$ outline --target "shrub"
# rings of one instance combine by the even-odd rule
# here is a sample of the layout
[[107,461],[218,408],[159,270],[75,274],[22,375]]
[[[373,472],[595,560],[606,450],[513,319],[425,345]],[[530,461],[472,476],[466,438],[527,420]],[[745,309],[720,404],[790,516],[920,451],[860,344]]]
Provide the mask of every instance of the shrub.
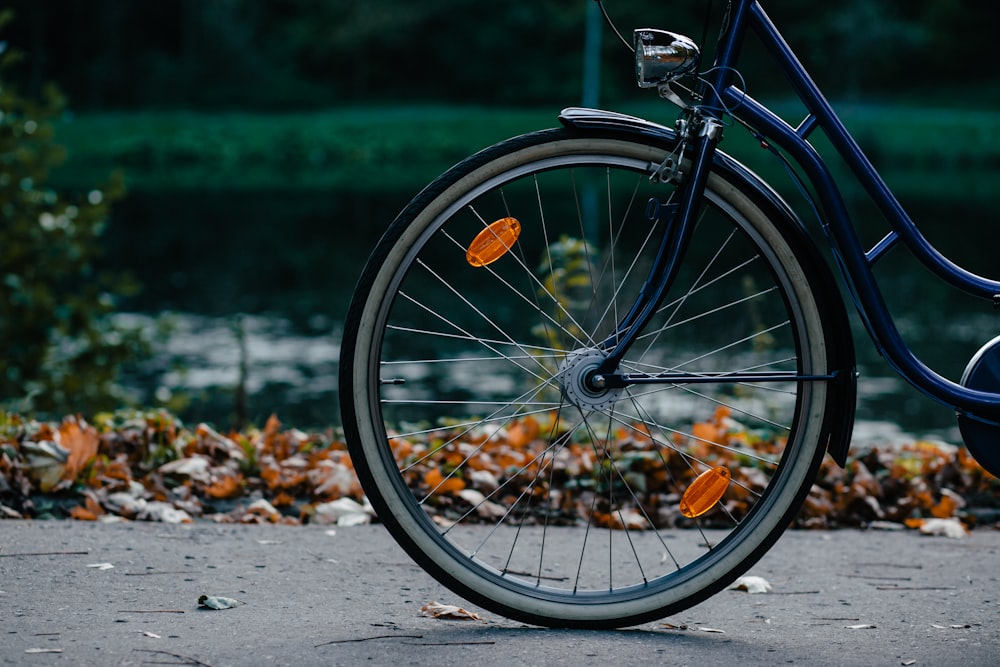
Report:
[[[23,57],[0,41],[0,220],[0,391],[0,403],[21,402],[20,409],[66,412],[106,409],[121,401],[115,381],[122,364],[143,354],[147,348],[140,331],[117,326],[112,319],[116,298],[136,289],[128,277],[99,272],[96,265],[111,204],[124,194],[122,175],[113,173],[105,185],[85,192],[63,193],[46,186],[50,171],[65,159],[65,150],[55,143],[51,121],[64,111],[65,102],[57,88],[49,86],[38,101],[26,99],[7,81],[7,74]],[[0,33],[12,18],[12,11],[0,11]]]

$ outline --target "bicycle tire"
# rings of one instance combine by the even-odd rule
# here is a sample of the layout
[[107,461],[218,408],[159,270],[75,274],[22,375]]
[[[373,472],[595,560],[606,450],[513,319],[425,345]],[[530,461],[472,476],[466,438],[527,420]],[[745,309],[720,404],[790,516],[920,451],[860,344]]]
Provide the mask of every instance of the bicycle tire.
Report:
[[[623,627],[662,618],[698,603],[727,586],[762,556],[786,527],[805,498],[823,456],[828,384],[821,380],[704,385],[638,385],[588,396],[573,379],[602,357],[600,344],[635,300],[660,223],[644,209],[668,204],[672,185],[651,177],[676,147],[673,143],[563,128],[524,135],[480,152],[448,171],[413,199],[388,229],[368,260],[349,309],[342,346],[340,392],[345,434],[358,476],[381,521],[418,565],[450,589],[491,611],[534,625],[597,628]],[[815,271],[783,221],[753,197],[745,181],[713,168],[700,218],[675,287],[622,363],[622,369],[714,373],[752,369],[816,376],[828,372],[827,343]],[[472,261],[474,238],[503,237],[503,245]],[[700,475],[708,511],[690,495]]]

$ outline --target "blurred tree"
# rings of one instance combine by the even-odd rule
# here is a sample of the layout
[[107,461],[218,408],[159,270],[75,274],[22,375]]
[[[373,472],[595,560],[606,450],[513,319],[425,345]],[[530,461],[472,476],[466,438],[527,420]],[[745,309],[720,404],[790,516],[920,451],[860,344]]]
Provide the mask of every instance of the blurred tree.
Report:
[[585,4],[577,0],[552,0],[499,5],[473,0],[426,0],[417,4],[407,0],[385,0],[375,3],[310,0],[276,0],[272,6],[282,6],[285,19],[275,26],[288,42],[302,46],[298,54],[299,71],[312,80],[324,79],[337,85],[342,99],[370,98],[404,100],[440,99],[473,104],[519,104],[550,100],[575,101],[579,98]]
[[[112,0],[4,0],[20,17],[9,39],[32,56],[21,81],[31,94],[39,94],[44,81],[56,80],[81,109],[178,108],[304,109],[348,103],[421,101],[486,104],[562,104],[578,102],[587,0],[542,0],[500,4],[469,0],[213,0],[175,0],[155,3]],[[830,96],[883,94],[925,87],[929,77],[945,77],[959,86],[997,79],[988,60],[980,57],[1000,16],[1000,5],[962,0],[850,0],[844,3],[809,4],[796,0],[766,0],[766,8]],[[606,0],[608,9],[626,36],[635,27],[660,26],[702,39],[705,11],[711,6],[713,22],[706,33],[711,50],[726,3],[701,0]],[[602,99],[633,95],[628,55],[616,39],[604,39]],[[755,91],[770,92],[782,89],[779,77],[754,82]]]
[[[54,143],[50,120],[63,111],[64,101],[55,87],[47,87],[38,103],[21,96],[16,88],[7,83],[7,73],[21,58],[0,41],[0,214],[4,223],[0,227],[0,402],[28,401],[17,408],[60,412],[120,407],[123,397],[116,395],[115,379],[121,365],[145,352],[142,333],[115,325],[111,318],[116,294],[135,287],[121,277],[95,274],[94,266],[111,203],[123,194],[121,178],[114,178],[103,188],[76,195],[57,192],[44,186],[50,169],[63,161],[65,151]],[[0,33],[13,16],[8,9],[0,11]]]

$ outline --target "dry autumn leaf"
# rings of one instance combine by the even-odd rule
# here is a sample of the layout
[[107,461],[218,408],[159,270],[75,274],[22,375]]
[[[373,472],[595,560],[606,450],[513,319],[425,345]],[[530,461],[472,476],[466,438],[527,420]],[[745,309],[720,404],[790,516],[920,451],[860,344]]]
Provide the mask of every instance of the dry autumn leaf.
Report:
[[203,595],[198,598],[198,606],[214,610],[224,610],[233,608],[244,603],[235,599],[221,596],[209,596]]
[[113,569],[114,565],[110,563],[106,562],[96,563],[86,565],[87,568],[91,568],[99,570],[104,570]]
[[84,505],[71,508],[70,513],[71,517],[78,520],[84,520],[95,521],[106,513],[92,491],[84,492]]
[[21,451],[30,479],[36,484],[41,492],[46,493],[54,490],[64,478],[66,467],[70,452],[52,440],[41,440],[37,442],[27,441],[21,444]]
[[424,475],[424,482],[429,488],[434,493],[450,494],[459,492],[466,487],[464,481],[454,476],[444,476],[438,468],[432,468]]
[[314,519],[316,523],[323,525],[335,524],[341,526],[349,526],[364,525],[369,524],[375,512],[367,502],[363,505],[349,498],[342,498],[337,500],[316,505],[314,509]]
[[58,440],[60,445],[69,452],[63,478],[71,480],[75,479],[87,463],[97,456],[100,439],[97,430],[80,418],[67,418],[60,426],[58,432]]
[[467,620],[482,621],[481,616],[457,606],[442,604],[433,601],[421,607],[421,611],[423,615],[443,620]]
[[751,594],[757,594],[770,592],[772,588],[771,584],[763,577],[748,575],[738,578],[729,588],[732,590],[737,590],[744,591]]
[[217,499],[230,499],[242,496],[243,476],[237,472],[230,472],[227,474],[218,474],[212,483],[205,486],[204,491],[209,497]]
[[922,521],[919,526],[919,532],[924,535],[937,536],[942,536],[954,539],[964,538],[967,534],[967,530],[957,518],[930,518]]
[[688,630],[688,626],[686,624],[682,624],[678,625],[670,623],[665,622],[660,624],[664,629],[673,630],[679,630],[684,631]]
[[523,448],[539,436],[541,430],[538,421],[530,416],[523,418],[523,419],[514,421],[507,429],[507,441],[510,446],[516,448]]
[[[345,443],[332,431],[309,433],[284,428],[273,414],[263,428],[224,433],[202,423],[190,430],[167,412],[110,414],[94,419],[94,427],[74,416],[50,425],[7,414],[12,426],[0,435],[0,473],[13,493],[0,508],[3,516],[32,518],[38,515],[37,494],[76,494],[77,503],[59,503],[55,514],[89,521],[121,516],[131,520],[302,523],[368,522],[376,517],[367,506]],[[845,470],[826,459],[795,525],[807,528],[898,525],[960,537],[976,518],[964,505],[972,498],[1000,506],[1000,487],[962,449],[941,443],[917,442],[880,448],[855,447]],[[396,459],[406,463],[404,478],[419,494],[434,493],[425,507],[434,521],[448,526],[457,513],[472,512],[465,520],[496,521],[508,512],[512,500],[528,489],[541,498],[547,492],[538,475],[547,439],[562,430],[558,416],[541,413],[520,418],[492,431],[474,432],[442,447],[441,433],[431,430],[418,437],[389,439]],[[587,502],[588,482],[603,469],[602,452],[587,443],[569,442],[552,462],[553,471],[568,481],[552,499],[565,511],[565,521],[587,521],[621,530],[645,530],[675,525],[679,512],[676,499],[664,504],[666,487],[678,499],[697,477],[683,462],[706,452],[707,445],[691,435],[675,433],[669,437],[673,453],[666,457],[661,433],[655,439],[644,426],[621,426],[608,442],[622,476],[628,479],[637,495],[615,507]],[[701,420],[688,432],[726,441],[727,447],[710,464],[730,470],[732,480],[720,502],[696,520],[708,528],[727,511],[739,517],[767,483],[767,472],[752,463],[755,454],[778,453],[785,444],[746,431],[724,408]],[[332,520],[330,502],[349,501],[362,509]],[[241,498],[269,503],[248,512]]]

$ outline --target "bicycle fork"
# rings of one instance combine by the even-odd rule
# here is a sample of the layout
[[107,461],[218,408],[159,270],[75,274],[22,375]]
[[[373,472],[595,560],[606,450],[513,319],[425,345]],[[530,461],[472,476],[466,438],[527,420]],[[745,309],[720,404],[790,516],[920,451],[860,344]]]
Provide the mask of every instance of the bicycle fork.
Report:
[[[716,148],[722,139],[722,122],[691,108],[688,120],[679,122],[681,156],[690,145],[693,155],[686,165],[687,170],[677,190],[675,200],[667,203],[651,200],[646,212],[651,221],[664,223],[664,230],[655,259],[634,303],[611,335],[598,344],[597,352],[574,356],[572,364],[574,371],[563,375],[567,379],[571,374],[578,385],[578,395],[589,395],[594,401],[632,385],[645,384],[689,384],[798,381],[807,380],[833,380],[835,375],[804,375],[793,372],[736,372],[714,373],[666,372],[650,374],[620,372],[621,363],[638,337],[657,312],[676,279],[696,226]],[[673,168],[670,178],[681,178],[675,171],[679,166],[678,162]],[[652,177],[659,178],[662,170],[658,170]]]
[[[692,237],[697,220],[699,203],[702,199],[715,150],[722,136],[722,123],[716,119],[692,113],[688,121],[681,121],[681,156],[688,143],[693,144],[694,154],[676,200],[665,204],[651,200],[646,212],[652,222],[662,222],[665,226],[656,257],[633,305],[612,334],[599,344],[599,349],[607,354],[603,361],[584,378],[586,388],[594,391],[621,388],[634,383],[637,378],[620,374],[617,369],[639,334],[654,316],[675,280],[682,260]],[[660,178],[662,171],[658,171],[650,178]],[[675,172],[671,177],[680,178]]]

